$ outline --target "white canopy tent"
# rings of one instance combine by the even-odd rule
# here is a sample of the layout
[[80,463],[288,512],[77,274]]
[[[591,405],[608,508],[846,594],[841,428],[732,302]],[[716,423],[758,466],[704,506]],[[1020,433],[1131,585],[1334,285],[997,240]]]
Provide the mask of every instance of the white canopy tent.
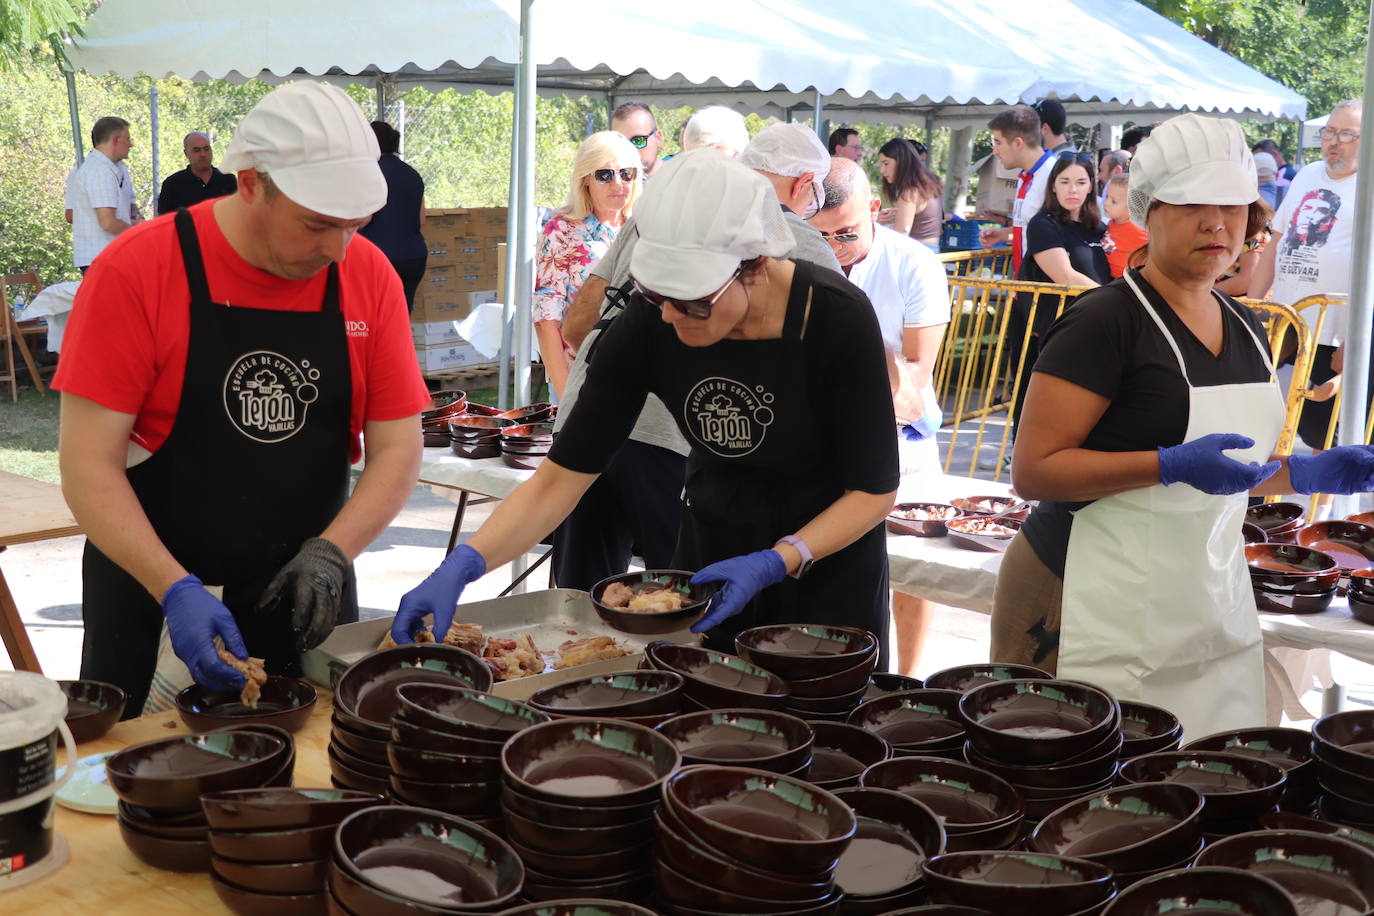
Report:
[[802,106],[813,112],[819,130],[826,114],[852,121],[892,121],[954,127],[981,125],[997,108],[1056,94],[1077,121],[1120,123],[1187,109],[1235,117],[1302,118],[1307,107],[1301,97],[1131,0],[1038,0],[1031,16],[1021,0],[871,0],[847,7],[829,0],[696,0],[690,3],[645,4],[642,0],[600,0],[595,6],[566,0],[413,0],[400,9],[356,0],[337,0],[327,8],[286,0],[105,0],[70,46],[72,64],[95,74],[280,79],[302,76],[497,91],[518,90],[506,302],[516,302],[516,398],[526,398],[530,349],[528,311],[532,279],[533,95],[535,91],[600,95],[610,104],[636,97],[661,105],[720,103],[780,116]]

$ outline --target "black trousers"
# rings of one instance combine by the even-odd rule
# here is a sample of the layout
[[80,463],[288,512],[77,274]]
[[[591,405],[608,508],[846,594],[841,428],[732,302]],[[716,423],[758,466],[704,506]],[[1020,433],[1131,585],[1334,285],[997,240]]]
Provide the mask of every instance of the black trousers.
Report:
[[[1305,401],[1302,406],[1302,413],[1298,418],[1298,436],[1311,448],[1321,448],[1326,441],[1326,430],[1331,422],[1331,411],[1336,403],[1336,398],[1326,401]],[[1331,367],[1331,357],[1337,349],[1320,343],[1312,359],[1311,383],[1315,386],[1334,378],[1336,374]],[[1365,393],[1365,405],[1374,395],[1374,371],[1369,376],[1369,386]],[[1350,391],[1342,389],[1341,398],[1351,397]]]
[[667,449],[628,439],[607,469],[584,494],[580,502],[554,534],[552,563],[557,587],[587,590],[602,579],[625,572],[636,551],[643,558],[646,568],[670,568],[679,532],[682,492],[687,459]]
[[415,295],[424,273],[428,257],[417,258],[391,262],[401,279],[408,309],[413,311]]

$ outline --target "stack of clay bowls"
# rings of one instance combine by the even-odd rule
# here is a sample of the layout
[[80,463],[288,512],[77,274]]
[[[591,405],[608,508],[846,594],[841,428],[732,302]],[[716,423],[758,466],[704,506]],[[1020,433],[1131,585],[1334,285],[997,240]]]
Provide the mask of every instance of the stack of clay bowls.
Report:
[[557,684],[536,691],[527,701],[529,706],[554,718],[574,717],[613,718],[653,727],[670,719],[681,711],[684,680],[677,672],[641,669],[586,677]]
[[662,782],[681,764],[681,756],[671,740],[641,725],[610,719],[566,718],[526,728],[507,741],[501,752],[503,783],[500,796],[505,835],[526,866],[525,897],[537,900],[584,897],[637,901],[646,896],[650,881],[650,845]]
[[855,725],[814,720],[809,723],[813,731],[812,762],[805,779],[813,784],[832,791],[858,785],[859,778],[865,769],[892,756],[892,747],[883,738]]
[[1083,683],[1039,678],[999,680],[973,688],[962,696],[957,707],[969,738],[963,752],[967,761],[1009,781],[1026,801],[1027,815],[1033,821],[1070,801],[1110,787],[1123,739],[1120,729],[1121,713],[1116,701],[1106,693]]
[[147,864],[170,871],[209,871],[211,855],[210,828],[199,800],[203,793],[266,786],[291,785],[296,750],[288,733],[273,728],[251,727],[198,735],[182,735],[141,743],[117,752],[106,760],[107,780],[119,799],[117,816],[121,836],[133,854]]
[[269,913],[324,912],[325,906],[324,888],[335,829],[342,820],[353,812],[384,803],[379,795],[338,789],[281,788],[231,790],[201,795],[201,805],[210,827],[211,869],[215,889],[228,908],[245,916]]
[[965,727],[958,715],[958,704],[962,695],[956,691],[923,688],[883,695],[864,702],[848,716],[848,723],[867,730],[887,741],[896,756],[934,756],[957,760],[962,759],[961,750],[966,740]]
[[1369,848],[1336,836],[1302,831],[1260,830],[1209,842],[1193,863],[1195,867],[1231,868],[1262,876],[1281,886],[1293,900],[1302,914],[1364,913],[1374,908],[1374,853]]
[[1258,818],[1275,810],[1286,785],[1285,769],[1258,757],[1212,751],[1182,751],[1149,753],[1133,759],[1121,765],[1118,778],[1123,784],[1165,782],[1190,786],[1203,796],[1205,803],[1201,817],[1204,834],[1210,839],[1258,829]]
[[788,686],[782,678],[737,656],[701,647],[656,641],[645,646],[645,659],[641,666],[676,672],[685,680],[681,695],[682,710],[686,711],[745,708],[766,709],[783,709],[789,697]]
[[1111,868],[1085,859],[1037,853],[993,851],[965,851],[937,856],[924,863],[923,868],[931,899],[939,903],[972,907],[999,914],[1035,914],[1039,916],[1096,916],[1115,895],[1116,887]]
[[839,910],[845,916],[866,916],[924,902],[926,891],[922,863],[946,851],[943,822],[929,808],[912,798],[890,790],[873,788],[846,788],[833,793],[855,812],[857,824],[855,837],[841,857],[835,880],[844,895]]
[[437,683],[409,683],[395,688],[399,704],[393,716],[387,752],[390,767],[389,790],[394,803],[428,808],[464,817],[494,829],[498,817],[501,780],[500,749],[507,740],[522,730],[551,720],[548,715],[523,704],[469,688]]
[[1353,618],[1363,623],[1374,625],[1374,567],[1366,567],[1350,570],[1347,598],[1350,611]]
[[374,652],[350,666],[339,678],[335,693],[328,757],[333,785],[383,795],[390,794],[391,763],[388,756],[393,714],[400,704],[395,688],[406,683],[438,683],[487,691],[492,685],[492,672],[481,659],[464,650],[441,644],[410,644]]
[[835,882],[837,868],[857,829],[856,813],[835,795],[800,780],[746,767],[692,766],[671,774],[662,786],[663,806],[659,809],[653,871],[662,913],[682,915],[768,913],[791,916],[833,913],[843,894]]
[[421,413],[424,447],[450,447],[450,438],[448,420],[465,412],[468,406],[466,392],[461,390],[445,390],[431,393],[431,406]]
[[1272,543],[1295,543],[1298,530],[1303,526],[1305,508],[1300,504],[1288,502],[1278,502],[1251,506],[1246,510],[1245,521],[1258,527],[1264,532],[1265,540]]
[[1102,912],[1102,916],[1164,916],[1170,914],[1207,913],[1246,914],[1250,916],[1300,916],[1293,900],[1279,884],[1257,873],[1218,867],[1192,867],[1167,872],[1142,880],[1122,890]]
[[516,421],[499,417],[478,415],[469,413],[451,417],[448,421],[448,429],[451,441],[450,445],[452,453],[459,457],[474,459],[498,457],[501,453],[501,431],[520,425]]
[[879,640],[865,629],[814,624],[784,624],[758,627],[743,631],[735,637],[736,652],[747,661],[776,675],[786,683],[789,696],[784,709],[801,718],[841,721],[863,700],[878,659]]
[[501,457],[507,466],[523,470],[535,470],[548,454],[553,440],[553,424],[548,422],[542,423],[525,422],[499,431],[499,445]]
[[1317,720],[1312,729],[1312,749],[1320,793],[1319,810],[1321,818],[1368,832],[1374,832],[1374,710],[1352,710],[1329,715]]
[[708,710],[678,715],[656,727],[656,731],[671,741],[681,754],[683,765],[708,764],[750,767],[805,779],[811,765],[814,733],[810,725],[792,715],[772,710],[739,709],[735,710]]
[[1374,560],[1374,525],[1346,520],[1328,520],[1304,526],[1297,533],[1296,540],[1299,545],[1321,552],[1333,558],[1341,568],[1341,584],[1345,585],[1352,570],[1368,567]]
[[1023,841],[1027,851],[1084,858],[1108,867],[1117,873],[1118,886],[1123,887],[1134,881],[1160,872],[1186,866],[1204,846],[1202,820],[1204,800],[1196,790],[1183,784],[1153,783],[1119,787],[1076,800],[1047,815]]
[[914,798],[942,818],[946,836],[946,848],[951,851],[1010,849],[1021,835],[1026,805],[1014,787],[989,771],[965,763],[934,757],[896,757],[871,766],[860,776],[860,785],[867,788],[889,789]]
[[1119,756],[1122,760],[1145,754],[1179,749],[1184,736],[1181,721],[1171,712],[1158,706],[1130,701],[1120,701],[1121,717],[1121,729],[1123,741]]
[[1319,763],[1312,754],[1312,733],[1302,729],[1270,727],[1261,727],[1221,732],[1192,741],[1182,748],[1187,751],[1214,751],[1254,758],[1276,765],[1285,772],[1286,780],[1277,805],[1281,811],[1309,815],[1315,814],[1318,792]]
[[329,912],[343,916],[409,916],[499,913],[517,903],[525,881],[525,870],[514,850],[495,834],[470,821],[436,811],[418,808],[381,806],[363,809],[348,816],[335,831],[326,889]]
[[1319,613],[1327,608],[1336,595],[1343,571],[1334,558],[1325,553],[1295,544],[1264,543],[1246,545],[1244,549],[1257,608],[1260,612],[1302,614]]

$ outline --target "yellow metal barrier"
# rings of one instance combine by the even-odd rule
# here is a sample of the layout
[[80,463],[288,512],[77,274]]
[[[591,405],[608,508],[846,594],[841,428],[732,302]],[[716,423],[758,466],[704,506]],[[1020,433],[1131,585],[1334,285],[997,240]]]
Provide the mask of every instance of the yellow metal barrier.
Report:
[[945,252],[938,255],[939,259],[946,267],[946,272],[953,276],[979,276],[991,278],[1010,274],[1012,262],[1010,246],[1005,246],[1000,248]]

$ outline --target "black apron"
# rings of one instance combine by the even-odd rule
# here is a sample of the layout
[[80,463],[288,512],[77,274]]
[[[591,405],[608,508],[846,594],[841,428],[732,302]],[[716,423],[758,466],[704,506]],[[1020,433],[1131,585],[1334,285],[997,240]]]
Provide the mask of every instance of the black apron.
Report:
[[[844,446],[841,417],[831,426],[819,426],[810,394],[812,384],[839,384],[841,379],[811,380],[804,341],[811,302],[811,267],[798,261],[781,338],[773,340],[723,341],[694,353],[690,366],[694,382],[682,404],[675,405],[685,435],[694,447],[688,459],[681,526],[675,566],[694,571],[714,562],[771,547],[783,536],[793,534],[844,494],[826,458]],[[885,529],[881,523],[841,551],[817,561],[801,580],[789,578],[762,591],[744,610],[710,630],[705,645],[734,654],[734,636],[743,629],[767,624],[804,622],[869,628],[880,640],[879,670],[886,670],[889,609],[888,570]]]
[[[190,292],[190,329],[184,379],[175,422],[166,442],[149,459],[127,470],[129,482],[157,535],[180,564],[206,584],[224,586],[224,602],[235,617],[250,653],[264,658],[269,674],[301,675],[288,606],[259,615],[253,608],[270,579],[292,558],[306,539],[322,534],[348,498],[351,374],[345,326],[339,304],[337,263],[329,266],[323,305],[318,313],[231,307],[212,300],[192,216],[182,208],[174,217]],[[83,559],[83,615],[85,627],[81,676],[118,684],[129,693],[128,714],[139,715],[154,671],[162,618],[159,601],[88,541]],[[356,582],[349,566],[339,623],[357,620]]]

